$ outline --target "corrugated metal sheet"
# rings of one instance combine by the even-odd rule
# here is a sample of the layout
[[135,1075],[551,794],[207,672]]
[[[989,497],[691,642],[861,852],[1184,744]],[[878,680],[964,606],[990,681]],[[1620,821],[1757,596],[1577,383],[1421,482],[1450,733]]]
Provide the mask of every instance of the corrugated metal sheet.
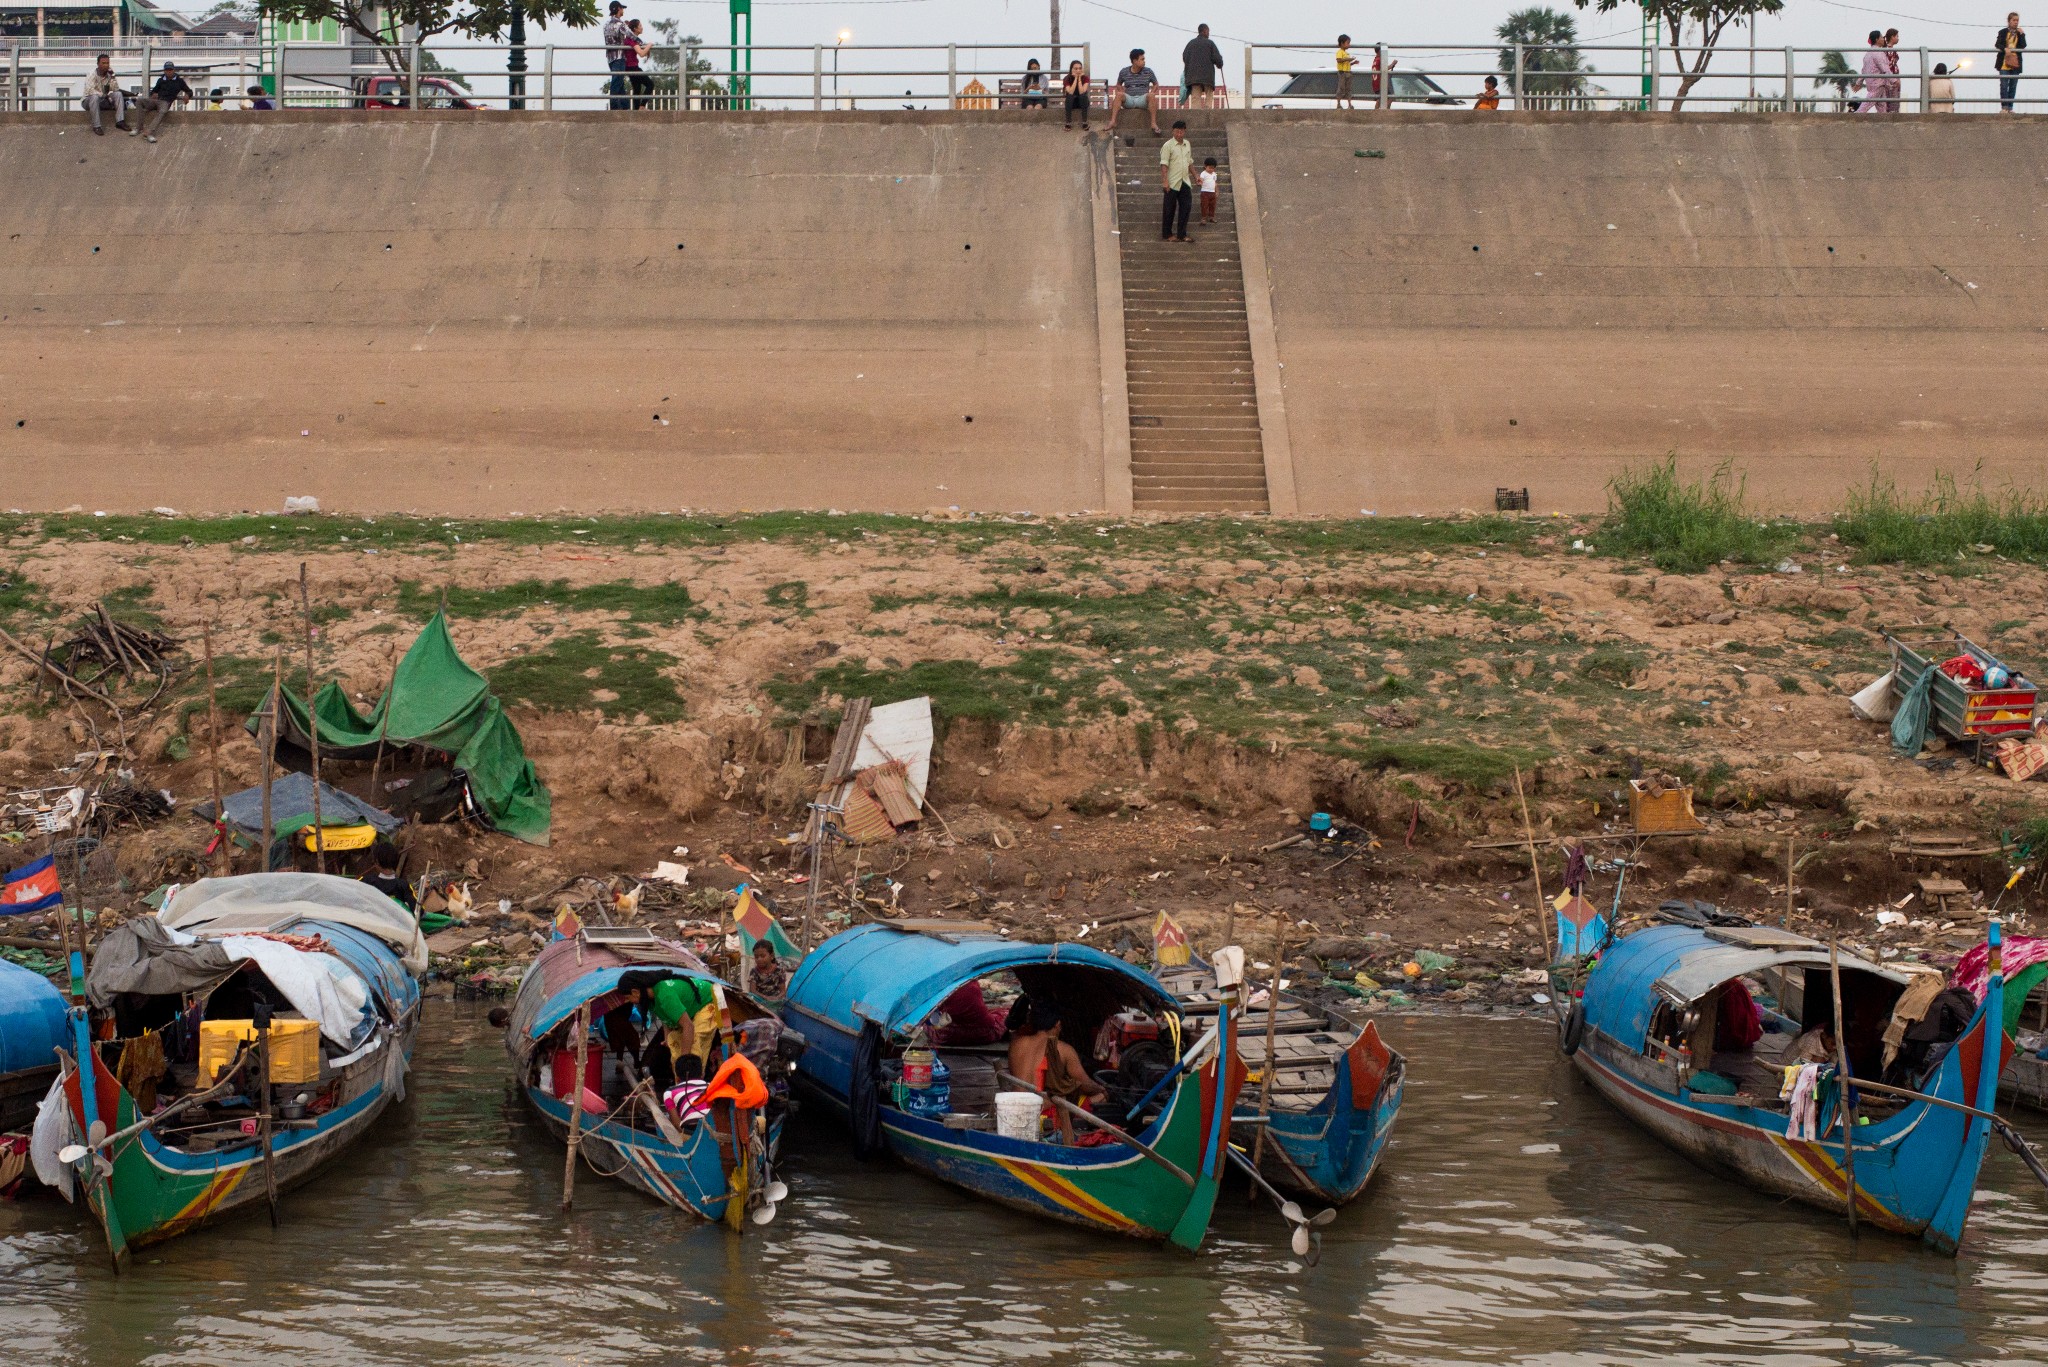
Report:
[[892,838],[895,832],[882,805],[872,796],[858,786],[849,786],[845,794],[843,814],[839,818],[840,828],[849,840],[857,844],[871,843]]
[[896,761],[861,772],[856,782],[879,802],[892,826],[899,828],[915,825],[921,820],[921,808],[908,791],[905,766]]
[[928,786],[933,735],[930,701],[927,696],[873,708],[855,757],[854,769],[858,771],[897,760],[905,766],[911,800],[921,804]]

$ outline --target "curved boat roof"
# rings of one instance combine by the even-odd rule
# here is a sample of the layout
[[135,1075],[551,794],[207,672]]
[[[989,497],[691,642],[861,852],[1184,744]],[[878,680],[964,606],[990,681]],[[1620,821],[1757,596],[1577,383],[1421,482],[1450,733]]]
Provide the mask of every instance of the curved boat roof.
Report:
[[697,956],[681,946],[647,937],[615,948],[580,936],[553,941],[542,949],[522,977],[512,1011],[508,1037],[516,1051],[540,1039],[584,1003],[615,989],[629,973],[652,971],[663,977],[683,975],[718,984],[737,996],[739,990],[717,976]]
[[428,958],[425,940],[412,913],[365,883],[333,875],[275,872],[202,879],[176,890],[158,916],[164,926],[192,933],[219,935],[257,931],[294,918],[313,919],[356,927],[393,946],[413,975],[424,975]]
[[[1642,1040],[1659,999],[1680,1005],[1696,1000],[1730,979],[1769,968],[1788,965],[1825,968],[1830,961],[1827,946],[1811,938],[1767,927],[1717,927],[1706,929],[1661,924],[1627,936],[1608,947],[1586,982],[1584,1000],[1585,1021],[1618,1040],[1631,1043]],[[1843,971],[1862,971],[1905,984],[1907,974],[1844,954],[1838,960]]]
[[64,996],[42,975],[0,959],[0,1075],[55,1065],[54,1049],[67,1042],[67,1010]]
[[1003,970],[1036,965],[1065,965],[1099,970],[1127,980],[1157,1006],[1175,1010],[1173,999],[1152,976],[1102,951],[1075,944],[1040,944],[1009,940],[987,931],[947,935],[872,923],[836,935],[813,950],[794,975],[788,989],[788,1003],[855,1031],[861,1021],[873,1021],[892,1033],[906,1033],[931,1015],[950,993],[966,981]]

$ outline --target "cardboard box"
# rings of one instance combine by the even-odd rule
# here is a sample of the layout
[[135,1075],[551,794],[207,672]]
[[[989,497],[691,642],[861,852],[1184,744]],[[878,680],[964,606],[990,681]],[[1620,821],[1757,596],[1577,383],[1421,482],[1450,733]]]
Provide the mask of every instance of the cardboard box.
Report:
[[1641,780],[1631,780],[1629,799],[1630,818],[1633,829],[1639,833],[1653,833],[1702,830],[1706,828],[1693,811],[1693,788],[1689,785],[1665,786],[1662,791],[1654,791]]

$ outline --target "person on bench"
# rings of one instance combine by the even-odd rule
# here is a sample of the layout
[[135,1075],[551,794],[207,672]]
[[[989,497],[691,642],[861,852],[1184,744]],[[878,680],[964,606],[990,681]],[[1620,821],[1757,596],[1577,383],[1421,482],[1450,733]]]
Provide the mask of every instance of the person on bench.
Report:
[[94,72],[88,77],[82,106],[90,115],[92,131],[97,135],[104,135],[101,116],[102,110],[112,110],[115,115],[115,128],[130,132],[126,117],[126,93],[111,69],[110,56],[103,54],[97,58]]

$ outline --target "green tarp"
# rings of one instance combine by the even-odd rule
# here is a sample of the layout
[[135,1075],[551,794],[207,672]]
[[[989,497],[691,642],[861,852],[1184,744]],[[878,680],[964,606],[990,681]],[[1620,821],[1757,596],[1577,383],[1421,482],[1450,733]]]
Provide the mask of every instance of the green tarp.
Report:
[[[534,844],[547,845],[551,814],[550,797],[524,752],[522,740],[482,676],[466,664],[456,652],[444,618],[437,612],[399,663],[390,689],[366,717],[350,701],[338,681],[330,681],[315,697],[313,706],[323,758],[371,759],[381,740],[394,744],[425,746],[448,753],[467,780],[469,790],[496,829]],[[313,723],[303,699],[283,690],[281,731],[303,745],[308,741]]]

